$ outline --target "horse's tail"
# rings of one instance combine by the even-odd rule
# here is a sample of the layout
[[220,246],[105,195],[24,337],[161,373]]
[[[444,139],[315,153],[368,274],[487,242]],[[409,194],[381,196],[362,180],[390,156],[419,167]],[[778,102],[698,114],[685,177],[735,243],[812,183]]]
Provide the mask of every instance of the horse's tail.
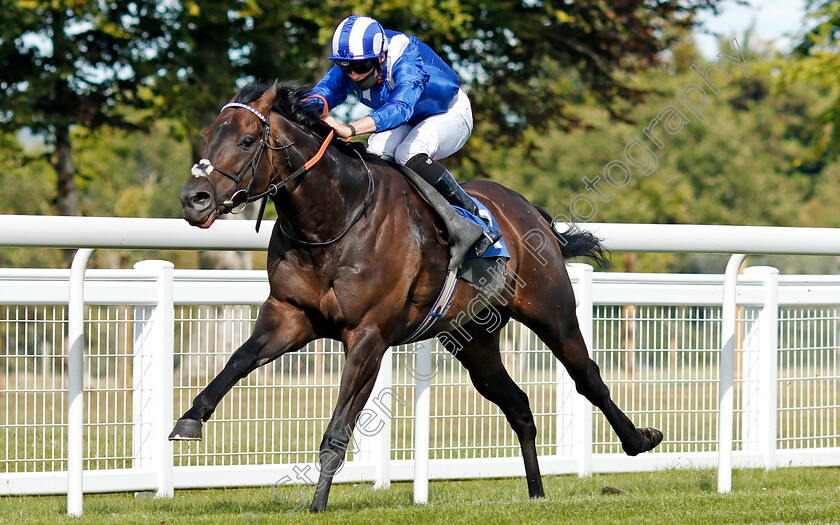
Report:
[[609,251],[602,245],[601,240],[592,233],[580,229],[576,223],[568,223],[568,227],[567,231],[561,234],[555,230],[552,216],[544,209],[536,207],[540,214],[549,225],[553,234],[560,246],[562,254],[565,259],[582,256],[591,258],[600,268],[607,268],[609,265],[608,255]]

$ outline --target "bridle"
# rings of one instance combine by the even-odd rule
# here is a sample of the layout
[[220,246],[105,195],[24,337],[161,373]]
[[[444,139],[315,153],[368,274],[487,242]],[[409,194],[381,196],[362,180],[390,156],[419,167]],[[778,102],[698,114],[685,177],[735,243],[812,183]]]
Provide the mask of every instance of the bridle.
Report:
[[[284,144],[270,133],[270,120],[255,108],[247,104],[238,102],[229,102],[221,108],[220,113],[229,108],[239,108],[248,110],[258,118],[263,125],[263,132],[256,149],[250,158],[236,175],[226,170],[212,165],[209,160],[203,159],[191,168],[194,177],[205,177],[213,188],[214,194],[218,195],[215,183],[209,176],[213,171],[217,171],[234,182],[238,189],[220,205],[226,209],[225,213],[241,213],[245,205],[262,199],[255,229],[258,233],[268,198],[312,168],[323,156],[334,135],[334,129],[330,131],[314,156],[282,181],[274,182],[273,176],[269,181],[266,190],[254,195],[249,194],[257,176],[258,169],[266,149],[285,152],[288,163],[292,165],[287,150],[296,143]],[[311,247],[327,246],[340,240],[361,217],[371,202],[374,191],[374,180],[371,172],[361,155],[356,151],[365,169],[368,180],[368,191],[362,206],[356,216],[336,238],[323,242],[312,242],[299,239],[289,234],[278,224],[282,233],[292,240],[300,244]],[[319,95],[311,95],[301,100],[301,104],[313,98],[320,98],[324,105],[323,117],[328,116],[328,106],[325,98]],[[245,189],[239,189],[240,183],[250,167],[251,179]],[[272,146],[268,139],[273,139],[277,146]]]

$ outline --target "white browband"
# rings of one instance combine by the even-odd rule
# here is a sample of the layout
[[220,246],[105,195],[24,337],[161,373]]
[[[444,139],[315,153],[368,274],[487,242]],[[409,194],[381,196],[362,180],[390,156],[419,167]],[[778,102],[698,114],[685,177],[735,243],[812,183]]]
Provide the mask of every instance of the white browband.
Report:
[[248,110],[258,117],[261,121],[267,125],[269,124],[268,120],[257,110],[251,106],[243,103],[236,102],[232,102],[226,104],[221,108],[220,113],[227,108],[232,107],[239,108],[243,108]]

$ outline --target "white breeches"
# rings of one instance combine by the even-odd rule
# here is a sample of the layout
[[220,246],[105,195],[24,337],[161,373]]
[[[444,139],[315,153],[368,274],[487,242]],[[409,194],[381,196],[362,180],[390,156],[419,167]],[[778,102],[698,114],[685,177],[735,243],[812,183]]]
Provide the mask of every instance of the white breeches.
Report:
[[438,160],[448,157],[457,151],[464,145],[471,134],[473,127],[472,109],[469,99],[464,91],[459,89],[458,93],[447,112],[431,116],[416,124],[406,123],[396,128],[371,135],[368,142],[368,151],[376,155],[403,165],[415,155],[424,153],[434,160]]

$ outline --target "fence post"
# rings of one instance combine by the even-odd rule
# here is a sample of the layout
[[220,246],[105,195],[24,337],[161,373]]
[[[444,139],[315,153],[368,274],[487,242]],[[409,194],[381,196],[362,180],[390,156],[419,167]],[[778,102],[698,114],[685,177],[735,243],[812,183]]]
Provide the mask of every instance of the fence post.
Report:
[[392,386],[392,373],[393,353],[390,347],[383,355],[375,384],[366,405],[357,418],[356,431],[359,435],[359,457],[364,461],[373,462],[376,466],[376,477],[374,483],[374,489],[386,489],[390,487],[391,434],[393,413],[391,409],[391,402],[394,397]]
[[757,325],[751,333],[749,349],[745,343],[744,350],[752,353],[750,361],[756,369],[744,372],[751,374],[756,383],[757,388],[751,389],[756,398],[748,401],[750,407],[754,412],[756,425],[750,431],[752,445],[762,454],[765,469],[771,470],[776,468],[777,417],[778,333],[778,295],[779,269],[767,266],[748,267],[743,274],[759,276],[763,282],[763,303],[757,319]]
[[[576,392],[574,383],[563,368],[559,375],[558,396],[564,396],[563,404],[567,406],[571,400],[571,427],[573,455],[578,458],[578,476],[583,477],[592,475],[593,423],[592,407],[586,398]],[[567,264],[570,274],[574,275],[574,280],[579,283],[575,290],[575,294],[577,301],[576,314],[581,332],[588,352],[591,357],[593,338],[593,268],[590,264],[578,263]],[[569,412],[565,410],[566,419],[558,415],[558,436],[562,436],[560,424],[563,428],[563,432],[569,432]],[[558,410],[561,405],[561,401],[558,397]]]
[[426,340],[415,345],[416,359],[414,374],[416,380],[415,387],[414,467],[414,482],[413,491],[415,504],[428,504],[429,467],[430,429],[430,408],[431,398],[430,387],[432,375],[432,344],[431,340]]
[[[746,309],[743,321],[743,339],[741,347],[741,364],[740,368],[741,382],[740,396],[741,400],[741,429],[742,449],[746,452],[755,452],[761,450],[762,434],[762,429],[759,423],[760,416],[762,371],[760,364],[762,342],[761,340],[762,324],[761,313],[766,305],[763,304],[757,308],[758,314],[752,309]],[[753,268],[744,269],[743,276],[754,274]]]
[[173,419],[174,333],[173,273],[174,265],[169,261],[149,260],[137,262],[134,266],[135,270],[155,274],[156,302],[153,306],[135,306],[134,389],[134,438],[135,460],[139,468],[150,468],[157,472],[157,488],[156,497],[172,497],[174,493],[173,476],[173,465],[174,459],[173,444],[167,438]]
[[84,454],[83,439],[84,405],[83,389],[84,383],[84,318],[85,314],[84,293],[84,281],[86,268],[94,249],[78,249],[71,265],[71,272],[69,286],[68,319],[68,371],[67,462],[67,515],[79,517],[83,512],[83,462]]
[[737,278],[740,267],[746,256],[745,254],[733,254],[728,261],[724,277],[722,310],[721,315],[721,341],[719,383],[718,448],[718,492],[723,493],[731,492],[732,474],[732,455],[734,400],[734,360],[737,294]]

